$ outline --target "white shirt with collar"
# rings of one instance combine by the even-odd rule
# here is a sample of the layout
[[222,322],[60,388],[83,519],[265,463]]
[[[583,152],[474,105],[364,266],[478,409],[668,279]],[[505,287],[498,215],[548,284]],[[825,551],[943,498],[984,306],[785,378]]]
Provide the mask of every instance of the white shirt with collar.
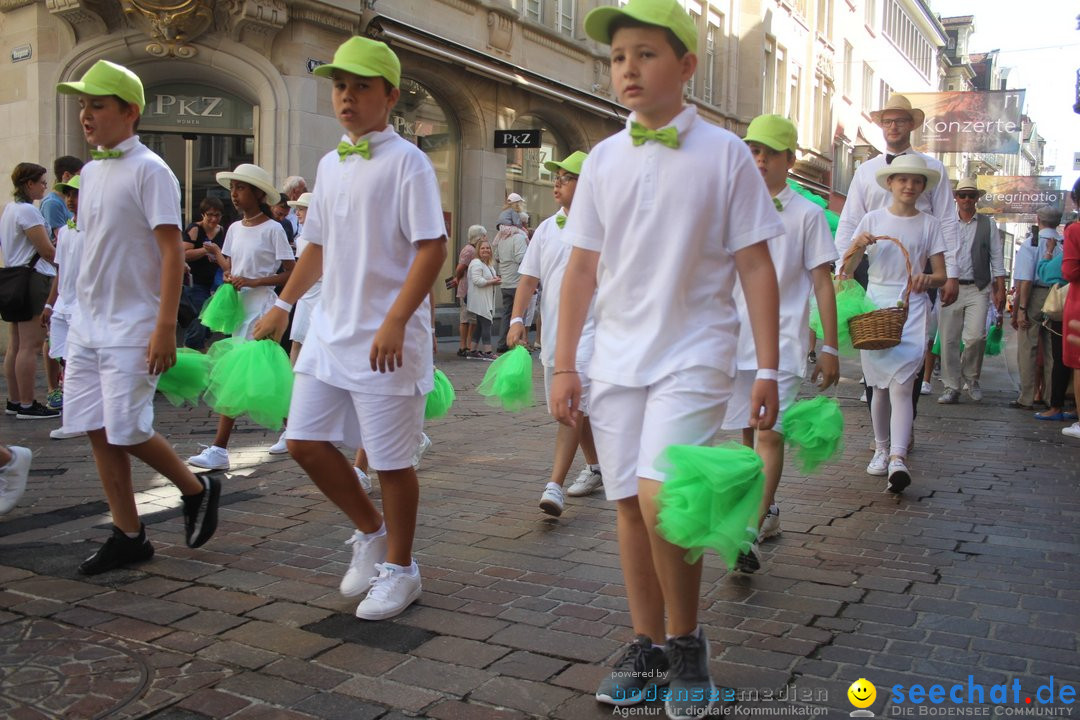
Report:
[[91,161],[81,170],[78,224],[83,236],[82,264],[76,283],[77,305],[70,324],[70,342],[89,348],[146,346],[157,323],[162,277],[162,256],[155,239],[154,228],[164,226],[181,228],[180,184],[166,163],[133,136],[113,148],[123,153],[119,158]]
[[[877,184],[876,174],[879,169],[886,167],[886,154],[882,154],[862,163],[855,173],[839,221],[835,238],[836,247],[841,259],[851,246],[855,229],[865,214],[873,210],[888,207],[892,201],[892,194]],[[916,209],[938,218],[944,235],[946,272],[948,278],[957,278],[958,233],[957,212],[948,177],[943,164],[933,157],[909,148],[896,155],[912,154],[923,158],[928,168],[939,171],[941,179],[934,189],[921,194],[916,203]]]
[[[962,280],[974,280],[974,270],[972,258],[972,248],[974,244],[978,223],[979,214],[975,213],[969,222],[957,215],[958,244],[957,253],[957,277]],[[990,252],[991,274],[992,278],[1005,276],[1003,257],[1004,251],[1000,233],[996,223],[987,218],[990,225]]]
[[680,146],[675,150],[652,140],[634,147],[629,131],[632,113],[625,129],[599,143],[586,159],[578,183],[573,208],[563,232],[571,245],[599,253],[595,313],[596,332],[590,378],[633,388],[650,385],[675,372],[697,366],[714,368],[734,376],[738,318],[732,294],[736,281],[734,252],[783,234],[783,226],[746,144],[732,133],[700,119],[694,106],[687,106],[670,122],[678,131]]
[[363,136],[370,142],[371,159],[352,154],[341,160],[335,148],[321,159],[303,233],[306,243],[323,247],[322,293],[295,369],[314,376],[320,381],[345,390],[377,395],[412,396],[429,392],[433,386],[431,307],[427,297],[405,324],[404,366],[383,374],[371,370],[368,359],[374,337],[401,291],[416,255],[418,242],[443,238],[446,232],[436,175],[428,156],[389,127]]

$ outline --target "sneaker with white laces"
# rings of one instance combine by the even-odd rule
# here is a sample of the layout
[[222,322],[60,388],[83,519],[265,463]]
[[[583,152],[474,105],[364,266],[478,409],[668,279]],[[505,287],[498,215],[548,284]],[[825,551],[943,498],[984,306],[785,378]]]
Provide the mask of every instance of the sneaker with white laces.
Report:
[[358,618],[368,620],[382,620],[397,616],[421,596],[422,588],[419,570],[414,561],[409,569],[387,563],[380,563],[375,566],[378,575],[371,580],[371,589],[363,601],[358,606],[355,614]]
[[690,635],[668,638],[667,643],[667,656],[670,664],[669,677],[669,686],[670,692],[666,694],[665,711],[668,717],[673,719],[688,718],[700,718],[709,714],[713,705],[719,698],[719,694],[709,675],[709,645],[707,639],[700,630]]
[[60,418],[61,410],[54,410],[49,408],[35,400],[34,400],[30,407],[19,406],[16,419],[22,420],[37,419],[56,419]]
[[553,482],[548,482],[545,488],[540,499],[539,506],[544,513],[557,517],[561,515],[564,508],[564,502],[563,489],[557,484]]
[[362,469],[354,466],[354,470],[361,487],[365,493],[370,495],[373,490],[373,485],[370,476]]
[[200,453],[187,459],[187,463],[194,466],[212,470],[228,470],[230,466],[228,451],[224,448],[212,445],[207,447]]
[[577,497],[586,496],[594,492],[603,485],[603,481],[601,472],[593,470],[587,465],[569,487],[565,491],[566,496]]
[[966,388],[969,396],[973,401],[978,402],[982,400],[983,394],[979,382],[975,380],[970,382],[969,382]]
[[418,470],[424,455],[432,446],[432,441],[426,434],[422,432],[420,442],[412,458],[412,466]]
[[888,472],[888,455],[885,450],[877,449],[872,459],[866,468],[867,474],[875,476],[885,476]]
[[664,686],[668,684],[668,674],[669,664],[665,650],[655,646],[650,637],[638,634],[615,663],[609,675],[600,681],[595,697],[598,702],[618,706],[624,706],[637,704],[645,700],[645,690],[650,686]]
[[286,434],[283,430],[278,440],[268,449],[268,453],[272,455],[279,455],[288,454],[288,450],[286,442]]
[[63,405],[63,393],[62,388],[58,387],[48,393],[45,405],[50,410],[62,411]]
[[1076,422],[1071,425],[1062,429],[1062,433],[1063,435],[1075,438],[1080,439],[1080,422]]
[[60,440],[69,439],[85,436],[87,432],[81,431],[74,431],[68,432],[61,427],[53,429],[50,433],[50,439]]
[[771,504],[761,523],[758,533],[758,542],[762,541],[780,534],[781,530],[780,526],[779,509],[776,504]]
[[911,477],[907,467],[902,458],[897,457],[889,461],[888,468],[888,479],[886,489],[888,492],[896,494],[901,493],[905,488],[911,484]]
[[920,394],[923,395],[928,395],[932,394],[933,390],[933,385],[929,382],[923,381],[921,385]]
[[7,464],[0,468],[0,515],[5,514],[13,509],[21,498],[25,491],[32,458],[32,451],[28,448],[16,446],[7,446],[12,458]]
[[387,542],[385,528],[369,536],[358,530],[345,542],[352,548],[352,556],[349,567],[341,581],[339,588],[342,595],[346,597],[353,597],[361,594],[369,588],[374,578],[378,564],[385,561],[387,549]]

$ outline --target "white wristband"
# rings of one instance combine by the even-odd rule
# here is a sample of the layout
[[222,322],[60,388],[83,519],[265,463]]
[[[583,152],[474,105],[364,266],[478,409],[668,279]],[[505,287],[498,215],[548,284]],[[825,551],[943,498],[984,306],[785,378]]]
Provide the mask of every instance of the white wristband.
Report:
[[826,345],[821,346],[821,352],[829,355],[838,356],[838,350],[832,346]]
[[293,305],[287,302],[280,298],[277,298],[274,303],[274,307],[281,309],[287,313],[292,311]]
[[45,304],[44,307],[44,309],[53,310],[53,306],[50,304]]
[[515,317],[510,320],[510,325],[511,327],[516,324],[524,324],[523,319],[522,317]]
[[762,380],[767,380],[778,381],[778,371],[775,369],[758,369],[756,372],[755,379]]

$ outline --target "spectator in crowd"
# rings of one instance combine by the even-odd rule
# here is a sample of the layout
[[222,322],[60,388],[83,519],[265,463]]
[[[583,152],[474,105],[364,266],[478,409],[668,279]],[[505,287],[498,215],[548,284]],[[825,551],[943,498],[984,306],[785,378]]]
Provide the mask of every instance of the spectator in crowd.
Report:
[[1061,211],[1052,206],[1044,206],[1037,211],[1038,233],[1034,235],[1017,250],[1014,260],[1014,281],[1018,284],[1017,303],[1012,318],[1012,324],[1017,333],[1017,355],[1020,378],[1020,393],[1010,406],[1031,410],[1035,401],[1037,364],[1036,357],[1042,340],[1043,381],[1044,396],[1052,384],[1050,378],[1053,366],[1052,347],[1049,337],[1050,331],[1041,324],[1045,316],[1041,309],[1051,288],[1036,275],[1040,259],[1051,260],[1062,253],[1060,238],[1056,230],[1061,218]]
[[470,290],[467,300],[468,309],[476,324],[475,339],[478,350],[469,354],[468,358],[492,361],[497,358],[492,351],[491,327],[495,302],[495,291],[502,281],[494,269],[491,245],[485,238],[477,243],[477,256],[469,265],[469,282]]
[[468,270],[471,263],[477,257],[476,247],[479,242],[487,239],[487,230],[481,225],[472,225],[468,230],[468,241],[459,254],[458,264],[450,283],[453,288],[460,307],[459,314],[459,329],[460,337],[457,355],[461,357],[466,357],[470,350],[475,350],[475,345],[472,340],[476,325],[468,310],[467,299],[469,287]]
[[84,163],[81,159],[71,156],[61,156],[54,161],[54,187],[42,200],[39,208],[45,220],[49,238],[54,241],[59,229],[68,223],[72,216],[65,203],[65,199],[60,186],[79,174]]
[[[289,176],[284,182],[282,188],[282,195],[284,200],[294,202],[299,200],[300,196],[308,192],[305,179],[300,176]],[[299,235],[304,221],[299,216],[296,207],[290,205],[288,214],[286,216],[293,228],[293,236]]]
[[502,320],[499,338],[498,352],[507,352],[507,338],[516,290],[520,278],[519,267],[527,249],[528,239],[523,224],[524,213],[517,213],[517,225],[503,225],[496,236],[494,246],[494,263],[498,276],[502,278],[501,291],[502,304],[501,315]]
[[[1062,278],[1070,284],[1063,316],[1063,331],[1067,337],[1070,332],[1080,330],[1080,222],[1074,221],[1066,226],[1065,231],[1062,272]],[[1073,343],[1075,336],[1067,339],[1062,348],[1062,362],[1072,370],[1073,391],[1077,409],[1080,410],[1080,342]],[[1075,422],[1062,430],[1062,434],[1080,440],[1080,422]],[[1071,191],[1073,205],[1080,208],[1080,180],[1076,181]]]
[[[215,259],[216,253],[220,248],[220,241],[223,231],[221,224],[224,209],[221,201],[208,195],[199,205],[200,220],[189,225],[185,230],[184,247],[185,257],[190,273],[190,285],[185,288],[185,292],[196,311],[200,311],[205,303],[213,293],[218,269],[218,265]],[[209,330],[197,319],[188,326],[185,339],[185,346],[200,351],[204,350]]]

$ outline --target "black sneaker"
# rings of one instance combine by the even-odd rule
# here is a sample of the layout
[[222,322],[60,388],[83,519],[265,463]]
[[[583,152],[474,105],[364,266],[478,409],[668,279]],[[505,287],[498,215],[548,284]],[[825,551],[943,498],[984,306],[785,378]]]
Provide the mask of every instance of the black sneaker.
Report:
[[8,400],[6,403],[5,414],[13,416],[18,414],[20,408],[20,404]]
[[759,545],[756,538],[745,543],[740,551],[736,563],[736,571],[745,574],[752,574],[761,568],[761,559]]
[[58,410],[54,410],[47,407],[35,400],[29,408],[25,408],[20,405],[15,406],[17,410],[16,419],[51,419],[58,418],[62,413]]
[[670,683],[665,704],[666,713],[669,718],[699,718],[705,716],[718,698],[718,692],[710,677],[708,666],[708,642],[704,635],[693,634],[667,639],[667,655],[670,666]]
[[467,357],[469,352],[467,349],[463,348],[459,348],[457,351],[457,356],[460,357]]
[[602,680],[595,695],[598,702],[619,706],[632,705],[642,702],[645,698],[643,693],[649,685],[662,686],[668,683],[668,660],[664,651],[654,646],[652,641],[648,636],[638,635],[615,664],[610,675]]
[[85,575],[94,575],[131,564],[145,561],[151,559],[155,553],[153,547],[146,537],[145,526],[141,526],[139,536],[135,538],[130,538],[118,528],[113,525],[113,533],[98,550],[78,567],[79,573]]
[[196,476],[204,486],[204,490],[196,495],[182,497],[185,529],[185,537],[188,547],[195,548],[202,546],[210,539],[216,530],[218,519],[218,509],[221,487],[221,482],[215,473],[209,473]]

